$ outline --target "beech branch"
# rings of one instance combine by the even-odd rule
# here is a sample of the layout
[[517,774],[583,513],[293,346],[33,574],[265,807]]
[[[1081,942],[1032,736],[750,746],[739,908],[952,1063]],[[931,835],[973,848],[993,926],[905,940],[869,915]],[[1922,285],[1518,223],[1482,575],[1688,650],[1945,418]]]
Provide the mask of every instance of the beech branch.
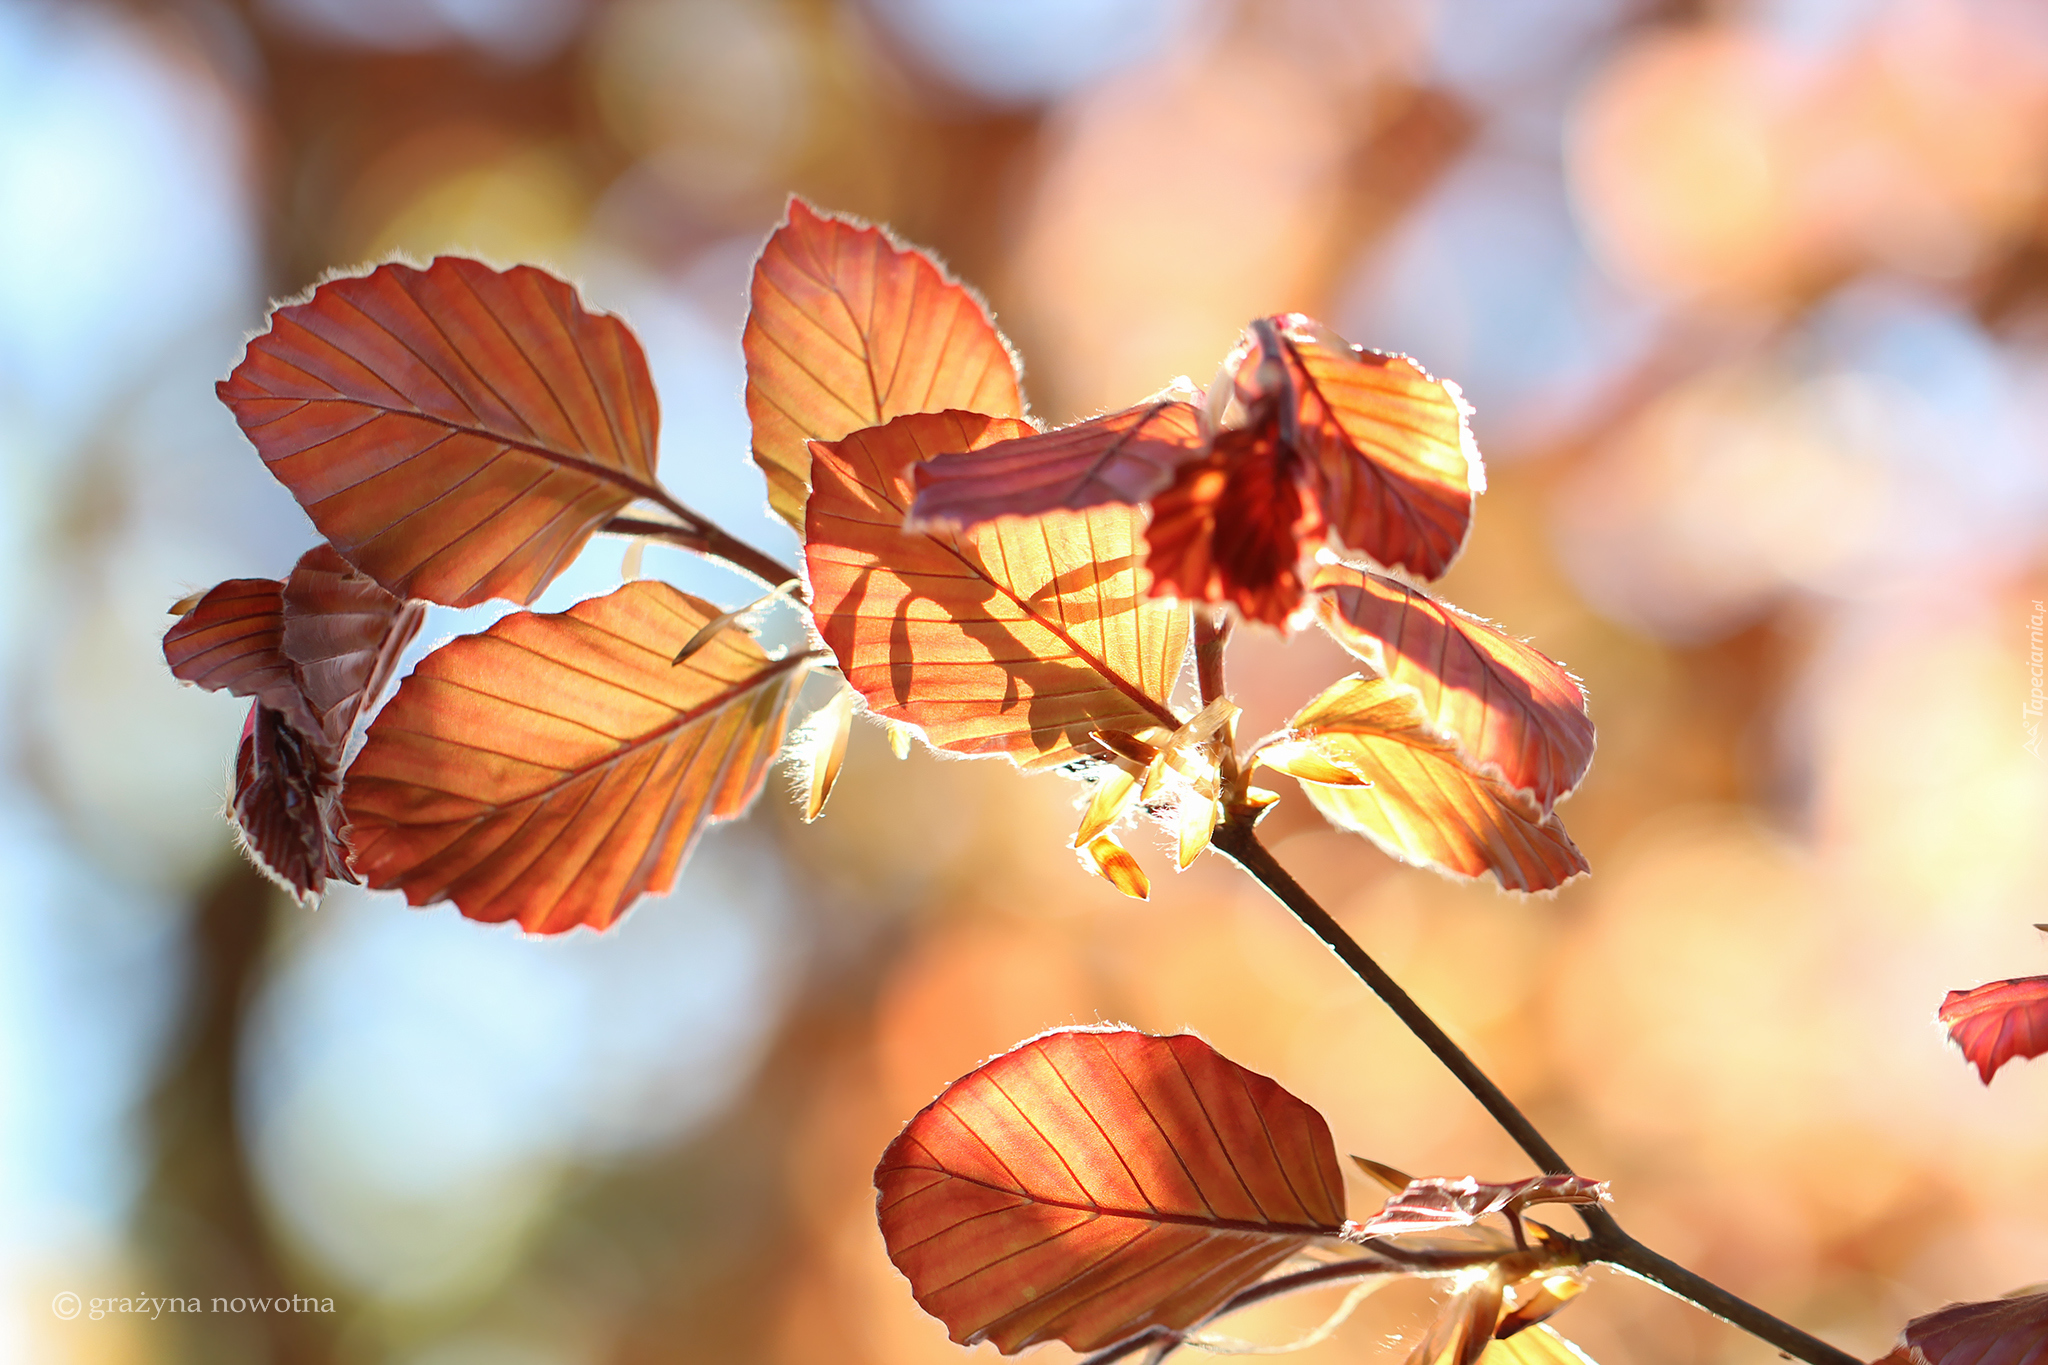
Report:
[[665,494],[655,500],[667,511],[678,518],[678,522],[625,515],[614,516],[598,529],[606,533],[654,539],[720,560],[757,579],[771,589],[798,577],[796,570],[724,530],[714,522]]
[[[1546,1174],[1576,1174],[1544,1135],[1447,1034],[1274,858],[1247,821],[1233,820],[1217,829],[1212,841],[1310,929],[1360,978],[1483,1106],[1491,1117]],[[1654,1251],[1627,1234],[1606,1210],[1590,1205],[1577,1210],[1591,1234],[1582,1244],[1587,1260],[1605,1262],[1645,1280],[1812,1365],[1863,1365],[1858,1359],[1794,1327]]]

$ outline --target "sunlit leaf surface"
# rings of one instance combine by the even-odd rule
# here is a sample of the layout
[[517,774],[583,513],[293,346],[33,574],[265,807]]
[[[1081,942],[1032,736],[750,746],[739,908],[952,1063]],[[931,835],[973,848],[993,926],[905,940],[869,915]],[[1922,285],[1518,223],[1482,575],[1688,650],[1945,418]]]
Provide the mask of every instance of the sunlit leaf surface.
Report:
[[1582,687],[1560,664],[1498,629],[1392,579],[1341,565],[1322,565],[1312,580],[1324,625],[1339,642],[1396,684],[1414,689],[1431,724],[1457,744],[1475,770],[1499,777],[1510,788],[1528,795],[1536,810],[1545,813],[1581,782],[1593,759],[1595,735]]
[[2048,975],[1991,982],[1967,991],[1950,991],[1937,1014],[1952,1038],[1978,1070],[1983,1083],[1988,1085],[1996,1072],[2009,1061],[2034,1057],[2048,1051]]
[[344,790],[357,868],[373,888],[401,887],[414,905],[450,898],[472,919],[515,920],[538,934],[613,923],[641,894],[666,891],[704,824],[738,816],[757,793],[778,749],[805,655],[770,660],[744,628],[730,627],[679,665],[671,662],[680,647],[718,608],[663,584],[642,579],[557,615],[514,613],[483,634],[459,638],[422,660],[372,726]]
[[786,221],[770,239],[755,266],[744,346],[748,379],[745,400],[753,426],[753,458],[766,474],[772,508],[802,534],[811,460],[808,440],[833,441],[901,415],[954,408],[1020,418],[1024,411],[1014,360],[979,301],[920,251],[899,245],[881,230],[818,214],[800,199],[791,199]]
[[1269,1079],[1235,1065],[1192,1036],[1156,1037],[1122,1029],[1059,1031],[1031,1040],[955,1082],[891,1143],[876,1171],[881,1228],[891,1256],[924,1308],[945,1322],[955,1342],[992,1341],[1005,1353],[1053,1338],[1086,1351],[1154,1326],[1185,1328],[1316,1237],[1335,1235],[1344,1220],[1343,1188],[1328,1128],[1320,1115]]
[[1469,770],[1455,748],[1431,730],[1414,693],[1387,681],[1355,675],[1332,686],[1289,722],[1295,737],[1260,750],[1258,761],[1302,779],[1304,791],[1334,824],[1366,835],[1393,857],[1470,878],[1492,873],[1505,890],[1537,891],[1555,888],[1588,867],[1554,815],[1537,822],[1499,781]]
[[1913,1319],[1900,1336],[1900,1345],[1878,1365],[2039,1365],[2048,1359],[2048,1293],[1981,1302],[1954,1304]]
[[951,412],[906,416],[832,443],[815,443],[805,551],[817,628],[874,713],[916,726],[938,747],[967,754],[1006,755],[1025,768],[1049,766],[1098,752],[1087,736],[1097,729],[1179,728],[1167,702],[1185,655],[1188,621],[1185,609],[1141,596],[1137,562],[1138,512],[1118,505],[994,522],[961,534],[906,532],[902,523],[912,498],[910,466],[940,451],[970,451],[1029,431],[1021,420]]
[[275,474],[344,557],[395,593],[461,607],[497,597],[529,602],[566,566],[596,528],[633,499],[654,493],[658,411],[640,344],[617,318],[585,311],[571,286],[531,266],[495,271],[475,261],[443,256],[424,271],[396,263],[321,285],[308,301],[278,309],[218,393]]

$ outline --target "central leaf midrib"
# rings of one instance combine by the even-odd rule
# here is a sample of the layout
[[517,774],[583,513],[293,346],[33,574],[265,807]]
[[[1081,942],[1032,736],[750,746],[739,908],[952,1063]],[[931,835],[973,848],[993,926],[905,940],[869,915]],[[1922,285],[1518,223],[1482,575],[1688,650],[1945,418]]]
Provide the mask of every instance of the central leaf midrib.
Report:
[[947,1178],[999,1193],[1020,1197],[1037,1206],[1059,1208],[1100,1217],[1122,1218],[1144,1222],[1188,1226],[1276,1238],[1335,1237],[1342,1229],[1334,1225],[1299,1224],[1228,1219],[1211,1215],[1170,1213],[1152,1208],[1131,1209],[1099,1204],[1090,1204],[1039,1195],[1029,1191],[1001,1185],[952,1171],[940,1170]]

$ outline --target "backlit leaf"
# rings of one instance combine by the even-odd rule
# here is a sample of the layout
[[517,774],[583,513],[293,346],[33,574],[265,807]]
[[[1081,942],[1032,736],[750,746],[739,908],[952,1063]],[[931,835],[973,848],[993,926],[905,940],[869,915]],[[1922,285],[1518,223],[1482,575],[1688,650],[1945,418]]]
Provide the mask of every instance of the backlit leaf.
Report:
[[680,646],[719,609],[656,581],[640,580],[560,614],[513,613],[482,634],[459,638],[422,660],[378,717],[349,773],[344,795],[358,870],[374,888],[401,887],[414,905],[450,898],[472,919],[517,921],[536,934],[612,924],[641,894],[665,892],[704,824],[738,816],[759,790],[777,750],[807,655],[770,660],[744,628],[731,627],[678,666],[670,663]]
[[1300,778],[1305,792],[1334,824],[1365,834],[1396,859],[1473,878],[1491,872],[1505,889],[1531,892],[1555,888],[1588,867],[1554,815],[1537,822],[1498,780],[1470,771],[1453,745],[1433,733],[1414,693],[1387,681],[1355,675],[1332,686],[1290,721],[1294,738],[1259,750],[1257,761]]
[[1104,835],[1093,839],[1081,849],[1091,870],[1108,881],[1126,896],[1140,900],[1149,900],[1149,879],[1133,855],[1112,836]]
[[1209,454],[1181,466],[1174,483],[1154,500],[1152,519],[1145,532],[1150,592],[1192,602],[1234,604],[1247,618],[1278,627],[1285,626],[1304,601],[1304,569],[1324,530],[1318,503],[1303,488],[1276,422],[1219,433]]
[[1030,434],[993,444],[974,452],[940,455],[914,468],[916,495],[908,523],[915,528],[964,528],[1004,515],[1037,515],[1058,509],[1077,510],[1106,503],[1133,505],[1146,502],[1170,484],[1179,465],[1202,453],[1207,441],[1200,408],[1187,401],[1162,396],[1126,410],[1041,434]]
[[396,594],[463,607],[497,596],[530,602],[572,558],[595,529],[630,501],[655,494],[657,403],[640,346],[618,318],[585,311],[571,286],[531,266],[495,271],[475,261],[443,256],[423,271],[394,262],[363,276],[329,280],[306,302],[278,309],[219,392],[266,462],[344,557]]
[[885,1152],[876,1172],[880,1226],[892,1260],[909,1280],[918,1303],[945,1323],[956,1343],[992,1340],[1005,1354],[1053,1338],[1084,1352],[1153,1327],[1186,1328],[1315,1238],[1334,1237],[1343,1225],[1343,1186],[1327,1125],[1319,1114],[1269,1079],[1235,1065],[1192,1036],[1158,1037],[1117,1029],[1057,1031],[1029,1041],[958,1080],[913,1120]]
[[1405,356],[1386,355],[1349,345],[1299,313],[1268,318],[1269,328],[1254,327],[1259,342],[1240,372],[1261,376],[1261,353],[1271,346],[1283,363],[1301,455],[1312,464],[1314,494],[1331,534],[1344,546],[1428,580],[1441,576],[1458,554],[1469,531],[1474,494],[1484,489],[1484,469],[1466,423],[1467,409],[1456,385],[1434,379]]
[[2036,976],[1988,983],[1967,991],[1950,991],[1937,1014],[1950,1036],[1979,1071],[1981,1081],[1987,1086],[1996,1072],[2010,1060],[2032,1058],[2048,1051],[2048,976]]
[[1508,788],[1527,794],[1536,810],[1545,813],[1580,783],[1592,761],[1595,737],[1581,686],[1564,668],[1529,645],[1393,579],[1341,565],[1321,565],[1311,583],[1320,596],[1320,619],[1338,642],[1397,685],[1414,689],[1432,726],[1457,745],[1475,771],[1499,777]]
[[1538,1325],[1519,1332],[1508,1338],[1492,1340],[1479,1357],[1478,1365],[1595,1365],[1581,1349],[1549,1327]]
[[1185,655],[1189,619],[1184,609],[1142,597],[1137,566],[1138,512],[1118,505],[993,522],[963,533],[904,531],[903,520],[911,501],[910,466],[937,452],[973,450],[1030,430],[1021,420],[951,412],[905,416],[833,443],[815,442],[805,550],[814,619],[846,677],[878,715],[916,726],[934,746],[965,754],[1006,755],[1026,769],[1052,766],[1095,753],[1090,731],[1180,727],[1167,702]]
[[808,824],[819,818],[836,782],[845,758],[853,722],[855,693],[844,686],[837,688],[831,700],[807,721],[801,760],[805,791],[803,820]]
[[1073,846],[1081,849],[1093,843],[1116,823],[1138,796],[1137,780],[1132,774],[1119,767],[1113,767],[1096,779],[1082,822],[1074,837]]
[[324,543],[303,556],[282,588],[282,647],[308,705],[319,715],[327,737],[340,753],[364,707],[374,705],[388,687],[403,653],[420,629],[426,609],[422,603],[400,600],[346,562]]
[[810,440],[833,441],[905,414],[958,409],[1019,418],[1024,412],[1014,358],[978,300],[920,251],[898,244],[882,230],[819,214],[800,199],[791,199],[785,223],[772,235],[755,266],[743,346],[748,374],[746,401],[752,423],[754,459],[766,474],[772,508],[802,534],[809,486]]
[[1386,1236],[1467,1226],[1495,1213],[1513,1215],[1536,1203],[1594,1204],[1607,1199],[1607,1183],[1573,1175],[1548,1175],[1511,1182],[1489,1183],[1466,1177],[1458,1179],[1426,1178],[1412,1181],[1361,1227],[1363,1235]]
[[2048,1292],[1985,1302],[1953,1304],[1911,1320],[1899,1338],[1899,1346],[1878,1365],[2039,1365],[2048,1359]]

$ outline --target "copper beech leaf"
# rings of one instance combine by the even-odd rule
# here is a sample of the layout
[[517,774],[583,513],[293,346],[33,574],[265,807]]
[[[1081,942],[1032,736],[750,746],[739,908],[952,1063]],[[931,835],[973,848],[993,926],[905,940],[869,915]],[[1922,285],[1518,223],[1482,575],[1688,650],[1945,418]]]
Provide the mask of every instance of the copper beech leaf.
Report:
[[202,687],[254,698],[238,748],[230,810],[245,849],[260,866],[301,900],[316,899],[330,878],[351,882],[340,804],[340,766],[359,713],[382,695],[405,647],[417,633],[424,615],[421,604],[402,602],[350,567],[327,545],[304,554],[288,580],[230,580],[205,593],[166,635],[163,650],[175,676]]
[[963,533],[905,531],[902,524],[913,497],[910,466],[939,452],[974,450],[1030,431],[1021,420],[948,412],[906,416],[833,442],[814,442],[805,552],[815,622],[849,682],[877,715],[920,728],[932,745],[963,754],[1007,756],[1026,769],[1052,766],[1097,753],[1090,731],[1180,727],[1167,702],[1185,656],[1188,627],[1186,609],[1142,596],[1137,559],[1140,514],[1128,507],[1110,506],[993,522]]
[[1457,1179],[1427,1178],[1412,1181],[1360,1228],[1365,1236],[1386,1236],[1467,1226],[1494,1214],[1515,1215],[1530,1205],[1544,1203],[1591,1204],[1607,1200],[1607,1183],[1573,1175],[1549,1175],[1510,1182],[1490,1183],[1467,1177]]
[[1293,463],[1276,422],[1220,432],[1208,454],[1181,467],[1173,484],[1157,497],[1146,533],[1149,591],[1187,601],[1234,604],[1248,619],[1285,628],[1304,601],[1304,567],[1324,536],[1319,505],[1290,469]]
[[2048,975],[1991,982],[1966,991],[1949,991],[1937,1015],[1965,1056],[1977,1068],[1982,1082],[1988,1086],[1994,1074],[2009,1061],[2036,1057],[2048,1051]]
[[1290,721],[1291,737],[1261,748],[1255,760],[1301,779],[1303,790],[1334,824],[1364,834],[1396,859],[1472,878],[1492,873],[1504,889],[1529,892],[1553,889],[1588,868],[1554,814],[1537,821],[1500,781],[1469,770],[1454,746],[1434,732],[1414,693],[1388,681],[1355,675],[1331,686]]
[[876,1170],[880,1225],[891,1259],[909,1280],[918,1304],[944,1322],[956,1343],[992,1341],[1006,1354],[1054,1338],[1085,1352],[1151,1328],[1185,1329],[1311,1241],[1339,1234],[1344,1218],[1343,1187],[1328,1126],[1317,1112],[1272,1081],[1235,1064],[1192,1036],[1157,1037],[1126,1029],[1074,1029],[1033,1038],[952,1084],[892,1141]]
[[1320,594],[1320,621],[1340,644],[1396,684],[1414,690],[1433,727],[1455,742],[1475,770],[1501,779],[1506,786],[1527,796],[1537,811],[1546,813],[1582,781],[1594,757],[1595,735],[1580,682],[1555,661],[1493,626],[1393,579],[1342,565],[1320,565],[1310,585]]
[[475,261],[443,256],[423,270],[396,263],[321,284],[307,301],[278,309],[218,392],[267,463],[343,556],[394,593],[462,607],[496,597],[531,602],[605,520],[636,498],[656,496],[657,400],[639,344],[619,319],[585,310],[570,285],[528,265],[497,272]]
[[1953,1304],[1911,1320],[1900,1336],[1899,1345],[1877,1365],[2041,1365],[2048,1360],[2048,1292],[1982,1302]]
[[1106,503],[1134,505],[1146,502],[1170,484],[1179,465],[1203,452],[1207,442],[1200,409],[1190,402],[1163,396],[1123,411],[1040,434],[1031,433],[968,452],[942,454],[914,468],[916,495],[907,524],[918,529],[964,528],[1005,515],[1036,515],[1055,510],[1079,510]]
[[813,440],[832,441],[905,414],[958,408],[999,416],[1023,416],[1015,359],[979,301],[921,251],[899,244],[883,230],[828,216],[793,198],[782,226],[771,236],[754,268],[749,316],[743,336],[754,459],[767,477],[771,507],[802,534]]
[[705,824],[738,816],[760,789],[782,739],[788,711],[809,656],[770,659],[744,628],[730,627],[677,666],[670,660],[717,608],[656,581],[641,580],[557,614],[514,613],[481,634],[458,638],[421,661],[372,725],[343,792],[359,871],[374,888],[400,887],[414,905],[450,898],[472,919],[515,920],[535,934],[612,924],[641,894],[664,892]]

